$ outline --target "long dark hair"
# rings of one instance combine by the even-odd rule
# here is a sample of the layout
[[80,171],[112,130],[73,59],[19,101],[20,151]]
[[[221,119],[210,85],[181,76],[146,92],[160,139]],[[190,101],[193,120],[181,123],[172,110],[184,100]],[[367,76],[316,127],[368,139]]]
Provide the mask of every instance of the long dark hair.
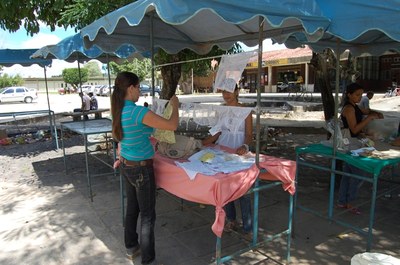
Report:
[[120,72],[117,76],[115,80],[114,90],[111,97],[111,103],[112,125],[112,135],[115,140],[120,141],[123,137],[122,127],[121,122],[121,118],[122,110],[124,106],[124,102],[127,92],[128,87],[132,85],[137,86],[139,83],[139,79],[137,75],[131,72]]
[[362,89],[363,91],[363,87],[360,84],[356,83],[353,83],[349,84],[346,88],[345,96],[344,99],[344,103],[343,105],[347,104],[349,101],[349,94],[353,94],[356,91]]

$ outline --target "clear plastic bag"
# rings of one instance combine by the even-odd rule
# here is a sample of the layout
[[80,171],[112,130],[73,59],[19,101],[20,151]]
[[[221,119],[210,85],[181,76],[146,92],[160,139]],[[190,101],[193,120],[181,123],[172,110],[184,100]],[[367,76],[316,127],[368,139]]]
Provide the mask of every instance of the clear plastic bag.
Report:
[[[322,144],[327,145],[332,147],[334,146],[335,126],[336,128],[336,147],[338,151],[347,152],[351,150],[357,149],[362,147],[363,143],[357,138],[351,136],[350,130],[347,128],[343,128],[341,120],[337,120],[337,122],[333,119],[332,119],[326,122],[326,127],[327,131],[333,136],[327,141],[323,141]],[[336,127],[335,124],[336,123]]]

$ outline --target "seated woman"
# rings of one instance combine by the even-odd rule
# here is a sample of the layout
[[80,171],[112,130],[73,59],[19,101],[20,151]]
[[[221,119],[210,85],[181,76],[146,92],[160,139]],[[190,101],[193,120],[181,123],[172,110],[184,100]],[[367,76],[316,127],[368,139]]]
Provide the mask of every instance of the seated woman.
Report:
[[[234,149],[238,155],[245,155],[249,150],[249,146],[252,142],[252,114],[250,113],[241,123],[237,132],[234,132],[222,126],[221,131],[212,136],[205,138],[202,142],[203,146],[214,143]],[[243,229],[246,234],[251,236],[252,226],[251,201],[249,195],[245,195],[238,199],[240,204],[243,224]],[[236,211],[234,201],[227,204],[224,208],[226,213],[227,221],[224,231],[229,232],[237,228],[238,224],[236,221]],[[236,85],[234,92],[222,91],[222,95],[226,106],[243,106],[238,101],[239,87]]]
[[[375,119],[379,119],[380,117],[379,113],[375,112],[370,112],[367,116],[363,118],[363,113],[356,103],[360,102],[363,92],[362,86],[356,83],[353,83],[347,86],[344,102],[341,114],[341,118],[344,128],[348,128],[352,137],[359,137],[363,130],[368,124],[368,123]],[[339,191],[339,198],[337,206],[339,208],[350,209],[351,213],[357,214],[361,213],[359,209],[352,206],[350,203],[355,200],[360,180],[349,176],[342,176]],[[359,175],[365,175],[366,173],[361,169],[353,166],[345,162],[343,166],[343,171],[349,173]]]

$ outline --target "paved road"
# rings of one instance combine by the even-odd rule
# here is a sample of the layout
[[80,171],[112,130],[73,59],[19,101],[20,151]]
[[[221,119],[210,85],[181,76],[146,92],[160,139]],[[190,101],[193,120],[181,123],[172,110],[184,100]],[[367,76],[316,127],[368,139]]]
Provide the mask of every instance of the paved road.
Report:
[[[62,95],[54,94],[50,94],[49,97],[50,105],[50,109],[57,113],[71,111],[75,108],[79,108],[81,105],[80,97],[76,94]],[[36,101],[28,104],[20,102],[6,103],[0,103],[0,113],[25,111],[48,110],[47,95],[41,93]],[[197,102],[212,101],[222,102],[222,97],[219,95],[208,94],[210,95],[183,95],[179,96],[180,100],[183,101]],[[103,97],[97,96],[99,108],[110,108],[110,97]],[[142,105],[146,101],[150,101],[152,97],[140,97],[138,104]]]
[[[75,108],[79,108],[81,105],[80,97],[76,94],[65,95],[51,94],[49,95],[50,105],[50,109],[57,113],[71,111]],[[0,113],[42,110],[48,110],[47,95],[42,92],[34,103],[0,103]],[[383,98],[383,95],[376,95],[371,101],[371,108],[386,112],[392,116],[398,117],[400,108],[400,97]],[[224,102],[220,94],[197,94],[193,95],[178,95],[180,102]],[[279,100],[284,98],[284,94],[280,93],[270,93],[261,95],[262,101],[274,100]],[[110,108],[110,97],[97,97],[99,108]],[[244,102],[256,102],[256,94],[242,94],[239,99]],[[151,101],[151,97],[140,97],[138,104],[142,106],[145,101]],[[319,97],[318,93],[313,97]],[[298,102],[305,104],[309,104],[304,102]]]

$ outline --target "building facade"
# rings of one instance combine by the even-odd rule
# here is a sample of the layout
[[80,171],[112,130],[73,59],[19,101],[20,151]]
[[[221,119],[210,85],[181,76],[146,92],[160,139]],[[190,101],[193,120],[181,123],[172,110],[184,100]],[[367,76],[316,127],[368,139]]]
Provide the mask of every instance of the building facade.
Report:
[[[23,86],[36,89],[40,92],[41,91],[45,91],[46,89],[46,79],[44,78],[24,78],[24,82]],[[49,92],[53,92],[57,93],[60,88],[65,88],[67,85],[64,81],[62,77],[61,76],[59,77],[53,77],[47,78],[47,84]],[[89,78],[87,82],[86,82],[81,85],[108,85],[108,78],[107,76],[105,77],[93,77]],[[112,83],[115,78],[116,77],[111,77]]]
[[[277,87],[284,82],[297,82],[301,78],[307,90],[314,91],[314,71],[310,63],[312,56],[312,51],[307,47],[304,48],[288,49],[264,52],[262,58],[263,63],[262,67],[261,84],[262,92],[278,92],[279,88]],[[258,61],[248,63],[243,73],[242,85],[244,89],[248,89],[250,92],[254,92],[257,84],[258,68]]]
[[[312,50],[306,46],[303,48],[278,50],[274,51],[264,52],[262,57],[263,63],[262,67],[261,92],[279,92],[279,85],[285,82],[301,82],[308,91],[319,92],[319,89],[315,85],[315,71],[310,62],[312,58]],[[371,90],[378,93],[385,92],[388,88],[397,83],[400,85],[400,54],[391,52],[380,56],[373,56],[357,57],[354,66],[360,75],[358,81],[362,84],[365,90]],[[181,89],[183,93],[207,93],[212,92],[212,85],[215,79],[216,72],[212,72],[208,77],[198,77],[194,76],[191,82],[181,83]],[[248,63],[243,73],[240,85],[246,90],[252,92],[256,92],[257,78],[258,74],[257,61],[253,61]],[[25,78],[24,86],[37,89],[39,91],[45,91],[46,87],[46,83],[44,78]],[[67,84],[66,85],[61,77],[52,77],[47,79],[47,83],[49,92],[56,92],[61,88],[65,88]],[[108,85],[108,76],[103,77],[91,78],[83,85]],[[346,63],[347,57],[345,53],[341,59],[341,64]],[[115,77],[110,77],[113,83]],[[155,83],[160,85],[160,82]]]

